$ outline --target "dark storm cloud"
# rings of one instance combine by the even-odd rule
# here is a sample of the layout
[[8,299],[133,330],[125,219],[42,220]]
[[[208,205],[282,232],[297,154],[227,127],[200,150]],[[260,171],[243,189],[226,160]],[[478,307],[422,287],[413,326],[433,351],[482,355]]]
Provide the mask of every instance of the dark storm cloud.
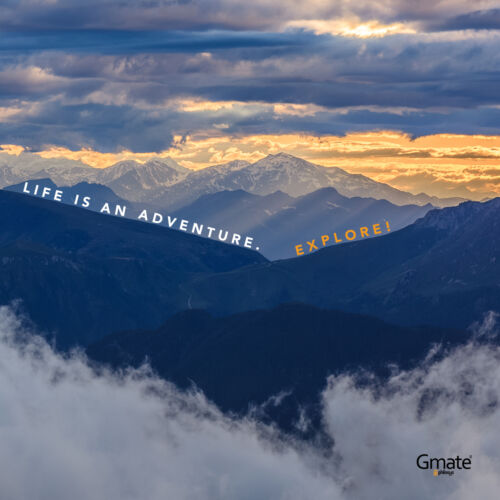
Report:
[[468,29],[477,30],[500,30],[500,8],[485,10],[471,12],[447,19],[433,26],[434,30],[464,30]]
[[278,2],[274,5],[270,2],[251,5],[241,1],[219,0],[202,1],[142,0],[122,0],[100,1],[62,0],[57,2],[24,0],[19,2],[9,1],[0,8],[0,28],[8,30],[56,29],[60,28],[79,29],[91,28],[104,29],[198,29],[221,28],[240,29],[269,28],[282,18],[287,9],[287,2]]
[[83,97],[99,88],[103,84],[96,79],[92,78],[84,79],[59,77],[38,67],[10,67],[0,70],[0,101],[13,98],[24,99],[38,99],[49,96],[53,94],[62,93],[69,97]]
[[0,51],[4,53],[23,53],[44,51],[48,50],[69,51],[76,53],[133,54],[138,53],[171,52],[195,52],[222,49],[229,49],[265,47],[278,47],[303,46],[315,40],[314,34],[306,33],[270,33],[248,32],[228,32],[212,30],[200,32],[178,31],[142,31],[82,30],[70,31],[43,31],[6,33],[0,40]]
[[71,106],[54,103],[48,103],[16,122],[0,123],[0,135],[5,143],[24,144],[34,150],[40,150],[46,145],[55,144],[74,149],[88,147],[102,151],[113,151],[125,148],[138,152],[162,151],[171,145],[175,114],[163,113],[154,113],[137,110],[131,106],[108,106],[93,104]]
[[55,76],[72,79],[101,80],[113,85],[113,93],[119,90],[133,99],[143,99],[153,104],[174,95],[189,95],[211,100],[230,100],[276,102],[310,103],[333,108],[351,106],[397,106],[417,108],[456,107],[466,108],[498,103],[498,86],[500,82],[500,57],[497,40],[449,42],[421,41],[416,36],[401,36],[378,40],[353,40],[340,37],[314,37],[297,32],[295,42],[292,35],[275,35],[272,46],[237,47],[229,48],[231,41],[211,50],[200,52],[196,48],[191,51],[180,50],[139,54],[107,55],[107,48],[100,52],[81,54],[70,51],[19,56],[22,64],[42,68]]
[[360,110],[345,111],[341,113],[325,111],[311,116],[284,115],[274,113],[270,107],[256,105],[253,110],[230,109],[221,111],[197,111],[188,113],[172,109],[153,110],[149,109],[138,109],[129,105],[105,105],[97,104],[75,105],[62,105],[57,102],[50,102],[27,114],[5,123],[0,123],[0,135],[3,143],[22,144],[36,151],[54,144],[74,150],[86,147],[105,152],[112,152],[125,149],[137,152],[159,152],[166,149],[172,144],[174,135],[186,135],[200,131],[210,131],[236,137],[251,134],[273,134],[301,132],[306,134],[321,135],[325,134],[344,135],[347,131],[404,130],[414,137],[435,133],[450,133],[465,134],[473,130],[477,133],[488,134],[498,133],[500,118],[500,109],[459,110],[447,113],[409,112],[398,114],[380,111]]
[[[380,130],[403,130],[414,137],[432,134],[446,133],[467,134],[472,128],[476,133],[489,134],[498,133],[498,123],[500,123],[500,110],[472,109],[470,110],[451,111],[447,114],[427,112],[408,112],[401,115],[392,113],[363,110],[358,111],[354,110],[342,113],[320,113],[312,117],[285,116],[277,117],[268,114],[264,114],[239,120],[225,130],[228,133],[240,134],[247,133],[263,134],[268,133],[273,134],[285,132],[295,132],[312,133],[318,135],[344,135],[346,131],[357,132]],[[221,116],[220,120],[225,121]]]

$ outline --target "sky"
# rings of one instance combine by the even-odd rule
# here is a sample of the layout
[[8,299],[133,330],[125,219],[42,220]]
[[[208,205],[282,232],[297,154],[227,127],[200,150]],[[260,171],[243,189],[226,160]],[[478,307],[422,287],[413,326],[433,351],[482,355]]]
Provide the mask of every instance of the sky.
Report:
[[156,155],[172,157],[187,167],[199,168],[236,159],[257,160],[269,154],[284,151],[329,167],[334,165],[416,193],[424,191],[440,195],[468,195],[475,199],[500,193],[500,1],[441,0],[315,1],[167,0],[5,0],[0,7],[0,141],[5,151],[29,150],[50,157],[79,158],[93,166],[103,167],[125,158],[145,160]]

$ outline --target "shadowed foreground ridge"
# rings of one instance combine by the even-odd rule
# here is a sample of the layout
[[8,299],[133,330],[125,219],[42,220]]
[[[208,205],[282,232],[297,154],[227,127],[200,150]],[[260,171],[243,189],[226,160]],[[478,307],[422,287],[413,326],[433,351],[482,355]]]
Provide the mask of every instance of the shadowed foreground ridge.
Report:
[[192,310],[176,314],[155,331],[137,330],[113,334],[88,347],[87,353],[94,360],[116,367],[140,366],[146,359],[158,374],[184,388],[195,384],[223,410],[246,412],[251,404],[259,405],[281,393],[289,393],[279,406],[267,405],[268,414],[287,426],[299,419],[300,406],[318,406],[320,392],[324,387],[328,375],[352,370],[369,369],[382,376],[389,375],[388,363],[395,363],[405,368],[422,357],[432,343],[455,344],[465,341],[469,336],[467,332],[429,327],[399,327],[375,318],[336,311],[329,311],[302,304],[283,304],[271,310],[251,311],[220,318],[213,317],[205,311]]

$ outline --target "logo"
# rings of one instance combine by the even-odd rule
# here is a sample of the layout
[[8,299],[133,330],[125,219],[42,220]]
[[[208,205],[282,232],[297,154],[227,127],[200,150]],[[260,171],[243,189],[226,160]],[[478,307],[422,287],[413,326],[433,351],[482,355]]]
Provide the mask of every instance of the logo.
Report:
[[440,458],[429,458],[429,454],[422,454],[417,457],[416,463],[418,468],[424,470],[432,470],[434,476],[445,475],[453,476],[456,470],[471,470],[472,456],[470,454],[468,458],[461,458],[458,454],[456,457]]

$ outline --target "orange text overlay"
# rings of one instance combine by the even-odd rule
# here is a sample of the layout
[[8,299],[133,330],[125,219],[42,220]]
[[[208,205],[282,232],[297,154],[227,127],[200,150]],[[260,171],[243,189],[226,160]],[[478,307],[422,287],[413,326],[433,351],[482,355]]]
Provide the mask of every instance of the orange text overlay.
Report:
[[349,229],[344,232],[337,234],[335,231],[332,235],[326,234],[322,235],[319,239],[313,239],[303,244],[296,245],[295,249],[297,256],[303,255],[314,251],[329,244],[335,244],[378,235],[392,231],[391,230],[388,220],[383,223],[379,223],[368,226],[363,226],[356,230],[354,229]]

